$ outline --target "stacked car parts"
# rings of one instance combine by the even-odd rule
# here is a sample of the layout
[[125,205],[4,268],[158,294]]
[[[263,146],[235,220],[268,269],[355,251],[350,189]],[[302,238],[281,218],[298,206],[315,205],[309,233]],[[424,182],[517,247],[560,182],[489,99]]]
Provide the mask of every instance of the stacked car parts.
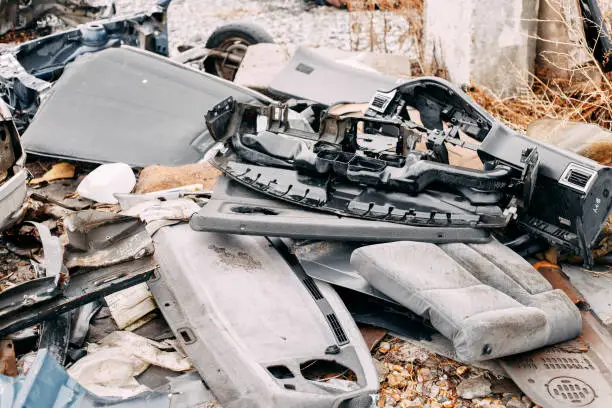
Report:
[[[311,94],[316,102],[292,101],[282,103],[159,56],[167,51],[163,13],[136,15],[139,31],[132,32],[129,21],[117,19],[69,32],[77,38],[51,59],[42,56],[63,36],[25,45],[7,59],[13,71],[4,88],[13,110],[34,115],[24,135],[25,149],[34,154],[82,162],[122,162],[137,168],[151,164],[180,165],[209,158],[222,173],[213,192],[188,187],[135,195],[119,194],[120,214],[79,208],[62,219],[67,243],[58,274],[49,272],[26,287],[4,292],[2,309],[6,316],[3,335],[43,320],[61,334],[60,315],[81,304],[145,280],[170,330],[162,336],[174,338],[223,407],[369,407],[378,384],[372,359],[355,321],[372,324],[409,336],[411,331],[428,340],[441,333],[453,357],[465,363],[500,358],[572,339],[580,333],[583,315],[568,296],[546,281],[528,262],[497,239],[512,229],[522,241],[548,242],[591,263],[590,252],[611,209],[609,168],[521,136],[500,124],[456,87],[438,78],[421,78],[403,82],[364,73],[355,76],[367,82],[369,103],[362,112],[336,110],[326,104],[334,101],[332,85]],[[25,193],[22,152],[7,114],[0,174],[4,189],[14,178]],[[282,91],[283,86],[308,84],[291,80],[295,74],[314,79],[334,76],[325,60],[310,64],[293,61],[275,93],[300,97],[299,89]],[[351,85],[350,70],[344,67],[341,94],[362,99],[366,89]],[[462,166],[452,160],[456,148],[465,150],[474,166]],[[591,366],[605,372],[605,361]],[[72,383],[70,389],[91,399]],[[45,364],[47,354],[41,354],[37,364]],[[377,82],[392,89],[375,90]],[[77,271],[71,277],[61,267]],[[38,298],[31,306],[24,299]]]

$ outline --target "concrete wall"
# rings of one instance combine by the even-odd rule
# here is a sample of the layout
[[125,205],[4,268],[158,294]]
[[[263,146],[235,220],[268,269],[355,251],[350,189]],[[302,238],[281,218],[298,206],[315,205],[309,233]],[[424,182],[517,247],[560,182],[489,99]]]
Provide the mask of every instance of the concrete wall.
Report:
[[578,0],[540,0],[538,36],[536,66],[535,70],[538,77],[545,81],[554,80],[560,85],[575,86],[593,79],[599,75],[599,70],[595,67],[594,62],[585,46],[584,32]]
[[440,66],[446,70],[451,81],[460,84],[471,82],[487,88],[501,96],[514,95],[528,84],[535,65],[537,24],[539,0],[425,0],[424,21],[424,55],[426,67]]

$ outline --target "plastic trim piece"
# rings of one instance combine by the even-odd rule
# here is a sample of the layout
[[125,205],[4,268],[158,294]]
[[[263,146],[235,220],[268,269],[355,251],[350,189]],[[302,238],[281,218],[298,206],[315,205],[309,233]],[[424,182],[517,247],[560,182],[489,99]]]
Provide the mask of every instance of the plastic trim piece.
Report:
[[400,240],[408,240],[438,243],[453,242],[487,242],[490,238],[488,230],[465,227],[423,227],[345,217],[310,210],[277,200],[272,199],[244,187],[238,183],[222,176],[218,178],[212,198],[200,211],[191,218],[190,225],[194,230],[249,235],[284,237],[299,239],[317,239],[347,241],[386,242]]
[[[351,316],[334,290],[326,283],[314,282],[322,297],[316,300],[303,281],[307,276],[290,253],[280,253],[266,238],[198,232],[191,230],[188,225],[183,224],[159,229],[154,238],[156,248],[155,257],[160,266],[160,278],[149,282],[149,286],[164,316],[203,379],[214,393],[221,405],[226,408],[248,407],[321,408],[353,406],[352,403],[371,402],[369,395],[377,390],[378,382],[370,354]],[[340,388],[332,382],[308,380],[301,371],[301,365],[312,360],[332,361],[354,372],[357,379],[347,388]],[[293,375],[276,377],[267,368],[285,366]],[[343,331],[333,332],[327,317],[334,314],[333,324],[338,323]]]

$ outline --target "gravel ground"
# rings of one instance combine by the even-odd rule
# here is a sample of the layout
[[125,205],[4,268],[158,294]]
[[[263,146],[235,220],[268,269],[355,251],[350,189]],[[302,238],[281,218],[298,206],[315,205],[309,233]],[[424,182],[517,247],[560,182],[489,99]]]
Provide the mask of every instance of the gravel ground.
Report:
[[[171,49],[175,53],[177,45],[193,43],[204,43],[215,28],[231,22],[247,22],[259,24],[266,29],[279,44],[292,44],[319,47],[329,47],[347,50],[352,49],[369,49],[372,37],[375,50],[399,53],[406,53],[410,51],[410,44],[401,40],[408,26],[404,18],[398,15],[378,11],[371,13],[359,13],[327,7],[308,7],[303,0],[173,0],[169,9],[169,34]],[[125,13],[143,10],[153,3],[151,0],[116,0],[118,13]],[[384,35],[385,20],[387,20],[387,34]],[[372,21],[373,33],[369,30]]]

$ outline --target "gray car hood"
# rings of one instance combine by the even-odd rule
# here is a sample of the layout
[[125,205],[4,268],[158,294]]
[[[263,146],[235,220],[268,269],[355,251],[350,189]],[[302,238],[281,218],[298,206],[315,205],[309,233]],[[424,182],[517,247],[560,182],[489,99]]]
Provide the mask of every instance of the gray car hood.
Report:
[[25,150],[38,155],[100,163],[111,162],[124,162],[137,168],[151,164],[180,165],[199,161],[214,143],[208,132],[204,118],[205,113],[217,103],[230,96],[239,101],[268,103],[269,99],[257,93],[150,53],[129,47],[108,49],[94,54],[86,55],[69,64],[23,136]]

